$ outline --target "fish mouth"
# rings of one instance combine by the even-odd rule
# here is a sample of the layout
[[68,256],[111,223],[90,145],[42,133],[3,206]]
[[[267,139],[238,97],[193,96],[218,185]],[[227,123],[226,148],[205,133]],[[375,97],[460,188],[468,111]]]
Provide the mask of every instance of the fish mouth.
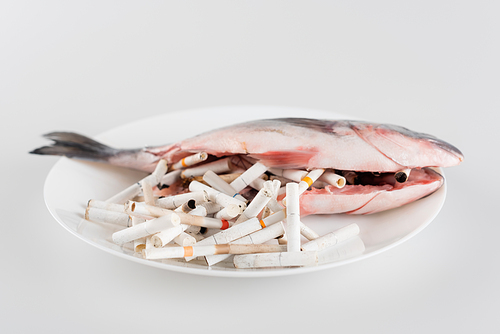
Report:
[[408,177],[403,177],[397,176],[403,172],[367,172],[345,171],[336,171],[337,174],[342,175],[346,178],[346,186],[377,186],[381,187],[390,186],[395,189],[399,189],[413,185],[413,184],[431,181],[431,182],[443,179],[443,176],[434,169],[427,167],[422,168],[407,169]]
[[[444,177],[434,168],[427,167],[412,169],[407,180],[401,183],[396,180],[394,173],[380,173],[347,171],[351,175],[346,179],[347,183],[342,189],[331,185],[317,188],[313,186],[302,195],[301,200],[304,204],[301,211],[302,215],[332,213],[365,214],[378,212],[398,207],[428,196],[438,190],[444,184]],[[332,197],[336,198],[336,207],[332,207],[327,203]],[[340,173],[346,174],[346,171],[338,171]]]

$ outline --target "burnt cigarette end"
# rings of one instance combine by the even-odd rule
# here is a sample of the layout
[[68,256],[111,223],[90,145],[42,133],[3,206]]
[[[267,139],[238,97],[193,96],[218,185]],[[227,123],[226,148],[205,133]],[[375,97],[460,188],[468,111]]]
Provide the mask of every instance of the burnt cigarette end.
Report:
[[400,171],[396,173],[395,174],[394,176],[397,182],[402,183],[406,182],[408,180],[409,174],[404,171]]
[[199,233],[201,234],[205,234],[207,232],[207,228],[205,227],[200,227],[200,229]]
[[188,207],[189,208],[192,210],[196,208],[196,201],[194,199],[191,199],[186,203]]
[[161,190],[166,189],[164,188],[169,188],[169,185],[167,184],[160,184],[160,182],[157,186],[158,189]]

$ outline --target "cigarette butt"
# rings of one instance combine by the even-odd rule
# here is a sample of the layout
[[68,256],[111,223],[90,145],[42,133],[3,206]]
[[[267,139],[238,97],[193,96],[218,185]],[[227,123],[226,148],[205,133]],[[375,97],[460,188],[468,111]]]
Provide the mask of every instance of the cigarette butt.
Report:
[[250,183],[266,172],[267,168],[266,166],[258,162],[248,169],[239,177],[229,184],[235,189],[236,192],[239,192],[249,185]]
[[299,193],[299,184],[291,182],[286,185],[287,203],[286,209],[287,219],[287,227],[286,231],[287,235],[287,240],[288,252],[296,252],[300,251],[300,216]]
[[[284,177],[286,179],[293,181],[298,182],[302,181],[303,178],[307,176],[308,172],[304,170],[289,169],[269,168],[269,172],[270,172],[278,176]],[[284,183],[286,182],[281,182]]]
[[221,229],[223,230],[229,228],[230,224],[227,220],[207,217],[201,216],[196,216],[191,214],[187,214],[179,212],[177,212],[180,219],[181,224],[191,225],[209,228]]
[[277,238],[279,244],[282,245],[287,245],[288,241],[288,239],[286,233],[286,232],[284,233],[279,238],[278,236],[278,240]]
[[213,245],[201,246],[197,245],[184,247],[172,247],[158,248],[144,251],[143,253],[146,259],[160,259],[173,258],[192,257],[205,256],[223,254],[247,254],[262,253],[283,252],[286,248],[280,245],[252,244],[225,244],[223,245]]
[[125,213],[124,206],[120,204],[112,203],[110,203],[103,201],[92,199],[87,203],[87,209],[90,208],[103,209],[103,210],[119,212]]
[[189,200],[174,210],[175,212],[179,212],[188,213],[196,208],[196,201],[193,199],[191,199]]
[[187,225],[181,224],[182,225],[170,226],[168,227],[156,232],[151,238],[153,244],[155,248],[159,248],[163,247],[172,241],[178,236],[182,233],[184,232],[187,227]]
[[[139,195],[142,190],[141,182],[147,181],[151,184],[158,184],[159,182],[155,174],[150,174],[138,182],[131,185],[125,189],[105,201],[111,203],[122,204],[129,200],[130,200]],[[158,165],[156,170],[154,171],[158,173],[157,170],[161,173],[161,171],[158,167],[162,165]]]
[[131,185],[125,189],[106,200],[106,202],[111,203],[122,204],[140,194],[141,190],[141,188],[140,183],[136,183]]
[[162,198],[156,199],[156,205],[161,208],[173,210],[181,206],[185,203],[190,200],[195,200],[195,204],[197,205],[204,202],[208,201],[209,197],[206,191],[200,190],[181,194],[169,196]]
[[[306,191],[315,181],[317,181],[320,176],[324,173],[324,169],[314,169],[309,172],[299,183],[298,193],[300,195]],[[286,205],[287,198],[286,197],[281,201]]]
[[310,240],[314,240],[320,237],[316,232],[302,222],[299,223],[300,231],[301,235],[305,237],[306,239]]
[[223,193],[201,183],[196,181],[192,181],[189,185],[189,189],[191,192],[200,191],[206,191],[208,195],[209,200],[213,202],[217,203],[225,207],[231,204],[235,204],[240,206],[240,208],[245,209],[246,207],[246,203],[230,196]]
[[300,248],[304,251],[319,251],[324,249],[335,245],[351,238],[359,234],[360,230],[357,224],[353,223],[344,227],[313,240],[306,243]]
[[168,165],[166,160],[162,159],[160,160],[159,160],[156,166],[154,171],[152,173],[151,184],[155,185],[159,183],[166,173],[168,169]]
[[239,194],[238,193],[231,185],[226,182],[216,174],[213,171],[209,170],[203,176],[203,180],[210,186],[216,190],[217,190],[230,196],[240,200],[241,201],[245,202],[246,200],[244,197]]
[[236,268],[241,269],[257,268],[280,267],[286,267],[305,266],[316,265],[318,262],[318,253],[314,251],[312,252],[291,252],[269,253],[239,255],[235,256],[233,261]]
[[181,246],[192,246],[196,244],[196,242],[197,242],[195,238],[189,234],[185,232],[181,232],[177,237],[175,237],[173,241],[177,244]]
[[206,171],[210,170],[217,174],[221,174],[226,173],[231,171],[232,167],[231,161],[229,157],[224,159],[220,159],[212,162],[189,168],[185,169],[181,172],[181,178],[185,179],[190,178],[197,176],[202,176]]
[[212,202],[205,202],[198,205],[197,208],[202,207],[204,208],[206,212],[205,216],[210,214],[214,214],[219,211],[223,209],[224,208],[220,205],[216,203]]
[[355,185],[357,177],[357,175],[355,172],[351,171],[342,171],[342,174],[345,179],[347,183],[347,184],[354,185]]
[[223,208],[219,211],[214,214],[214,218],[221,219],[230,220],[242,213],[242,211],[239,205],[233,204],[229,204],[227,207]]
[[342,176],[332,172],[324,172],[319,178],[318,180],[321,181],[325,182],[338,188],[342,188],[344,187],[346,183],[346,179]]
[[164,188],[168,187],[173,184],[180,179],[181,171],[182,170],[177,170],[169,172],[163,176],[162,177],[158,183],[158,187],[160,190]]
[[365,251],[365,246],[363,241],[359,236],[355,236],[339,244],[326,248],[318,253],[318,264],[329,263],[343,260],[357,256],[361,254]]
[[[273,194],[272,188],[270,189],[264,185],[264,186],[258,193],[243,212],[241,213],[240,217],[236,220],[235,224],[241,223],[251,218],[255,217],[259,214],[272,198]],[[265,184],[272,186],[272,181],[265,181]]]
[[85,219],[90,221],[102,223],[108,223],[128,227],[132,225],[132,221],[128,214],[122,212],[112,211],[91,207],[87,207],[85,215]]
[[172,165],[171,169],[174,170],[185,168],[199,163],[204,161],[208,158],[208,154],[205,152],[198,152],[198,153],[188,156],[184,158]]
[[112,238],[113,242],[120,245],[133,240],[151,235],[159,232],[163,230],[180,224],[180,219],[174,212],[169,215],[163,216],[155,219],[149,220],[145,222],[125,229],[117,232],[113,233]]
[[208,215],[207,210],[203,205],[198,205],[200,206],[196,206],[196,208],[190,211],[189,214],[195,216],[202,216],[204,217]]
[[407,181],[410,175],[411,169],[406,169],[396,172],[394,176],[397,182],[399,183],[403,183]]
[[154,205],[155,203],[155,198],[153,195],[153,188],[151,183],[149,179],[145,178],[140,182],[142,190],[144,197],[144,202],[149,205]]
[[125,212],[131,216],[134,216],[146,219],[169,215],[174,212],[171,210],[158,207],[154,206],[148,205],[144,202],[128,201],[125,205]]

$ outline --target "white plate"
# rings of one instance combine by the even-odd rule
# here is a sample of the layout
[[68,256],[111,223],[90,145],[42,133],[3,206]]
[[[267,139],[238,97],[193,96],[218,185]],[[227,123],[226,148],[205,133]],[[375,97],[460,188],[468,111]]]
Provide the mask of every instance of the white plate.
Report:
[[[305,217],[303,221],[321,235],[351,223],[357,223],[361,231],[360,236],[322,254],[329,259],[316,266],[295,268],[245,270],[233,268],[231,261],[226,261],[209,268],[200,262],[179,260],[152,261],[143,259],[134,253],[129,245],[122,247],[114,244],[110,239],[111,235],[117,228],[107,224],[95,224],[82,219],[88,199],[105,200],[126,187],[144,177],[144,173],[101,164],[61,158],[51,170],[46,180],[44,192],[46,204],[50,212],[61,225],[79,238],[98,248],[118,256],[147,265],[170,270],[201,275],[243,277],[276,276],[308,272],[335,267],[366,258],[389,249],[407,240],[418,233],[434,219],[443,205],[446,194],[446,184],[430,196],[399,208],[371,215],[321,215]],[[338,119],[353,119],[351,117],[331,112],[293,108],[262,106],[236,106],[192,110],[172,113],[142,120],[110,130],[95,138],[113,147],[126,148],[161,145],[184,139],[208,130],[235,123],[255,119],[278,117],[302,117]]]

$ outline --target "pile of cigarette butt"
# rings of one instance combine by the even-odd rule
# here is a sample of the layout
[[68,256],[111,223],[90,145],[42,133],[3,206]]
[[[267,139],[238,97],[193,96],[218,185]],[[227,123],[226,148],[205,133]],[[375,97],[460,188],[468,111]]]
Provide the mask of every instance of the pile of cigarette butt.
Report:
[[[318,264],[318,252],[358,235],[359,228],[355,223],[321,236],[300,221],[300,195],[313,185],[329,184],[342,188],[346,182],[344,177],[323,169],[315,169],[310,171],[270,168],[258,162],[235,165],[229,157],[207,162],[208,154],[200,151],[168,167],[166,160],[160,160],[151,174],[105,201],[92,199],[88,203],[84,218],[89,221],[119,225],[124,228],[112,234],[112,241],[120,246],[133,242],[133,249],[145,259],[154,260],[182,258],[187,262],[196,258],[205,260],[209,267],[233,256],[234,268],[266,268],[308,266]],[[174,189],[177,184],[183,184],[182,192],[174,191],[164,197],[164,189]],[[301,236],[309,241],[301,244]]]

